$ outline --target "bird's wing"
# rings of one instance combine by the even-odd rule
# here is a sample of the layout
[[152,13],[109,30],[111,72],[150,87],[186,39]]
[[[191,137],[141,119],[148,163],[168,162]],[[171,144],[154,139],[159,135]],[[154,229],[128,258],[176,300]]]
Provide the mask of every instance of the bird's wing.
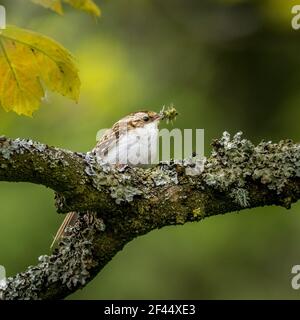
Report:
[[127,128],[125,127],[120,126],[119,122],[116,122],[111,129],[108,129],[97,143],[93,151],[94,152],[99,155],[106,155],[112,148],[116,146],[116,145],[119,141],[119,137],[124,134],[127,130]]

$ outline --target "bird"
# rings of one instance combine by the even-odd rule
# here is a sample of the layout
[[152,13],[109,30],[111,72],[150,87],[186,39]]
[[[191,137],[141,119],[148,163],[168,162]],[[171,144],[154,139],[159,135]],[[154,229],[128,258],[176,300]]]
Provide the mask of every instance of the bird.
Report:
[[[110,129],[106,130],[95,146],[91,153],[95,156],[97,160],[108,164],[120,170],[127,166],[136,167],[143,167],[151,165],[155,160],[157,154],[158,140],[158,125],[162,119],[167,118],[167,120],[173,116],[169,116],[170,112],[164,110],[158,113],[146,110],[134,112],[127,115],[115,123]],[[50,247],[51,248],[68,233],[68,229],[75,224],[79,216],[77,212],[69,212],[66,216],[62,224],[58,230]]]

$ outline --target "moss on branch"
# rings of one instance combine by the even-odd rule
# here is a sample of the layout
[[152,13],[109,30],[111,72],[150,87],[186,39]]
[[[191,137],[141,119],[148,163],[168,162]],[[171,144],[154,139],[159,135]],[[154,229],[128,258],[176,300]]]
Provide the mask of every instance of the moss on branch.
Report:
[[51,147],[27,140],[0,138],[0,181],[25,181],[41,184],[51,188],[56,192],[57,211],[64,213],[72,210],[81,213],[80,221],[73,228],[71,233],[50,256],[41,256],[37,265],[9,279],[6,288],[0,290],[0,299],[53,299],[62,298],[82,287],[94,277],[124,245],[136,237],[165,226],[201,220],[209,216],[265,205],[280,205],[288,208],[300,198],[300,145],[287,140],[278,143],[262,142],[255,147],[249,140],[243,139],[240,132],[231,138],[226,131],[221,138],[212,142],[213,150],[209,158],[193,158],[161,164],[149,169],[129,168],[117,170],[97,161],[92,153],[82,154]]

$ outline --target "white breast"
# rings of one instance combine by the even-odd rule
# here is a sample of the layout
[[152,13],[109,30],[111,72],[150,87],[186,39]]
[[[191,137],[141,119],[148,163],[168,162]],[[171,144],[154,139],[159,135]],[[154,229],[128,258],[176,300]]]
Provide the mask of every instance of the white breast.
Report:
[[158,123],[156,121],[146,125],[144,128],[137,128],[129,131],[125,134],[120,137],[118,142],[108,151],[107,155],[104,156],[103,160],[108,163],[113,164],[127,164],[133,166],[137,166],[148,165],[155,162],[157,153],[158,139]]

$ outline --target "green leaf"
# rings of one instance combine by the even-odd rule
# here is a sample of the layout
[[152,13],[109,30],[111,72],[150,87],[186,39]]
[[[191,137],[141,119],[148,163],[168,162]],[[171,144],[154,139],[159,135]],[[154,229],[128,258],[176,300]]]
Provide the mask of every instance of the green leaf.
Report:
[[63,47],[52,39],[37,33],[12,26],[7,26],[7,28],[0,33],[0,105],[7,111],[13,111],[19,114],[31,116],[33,112],[39,108],[42,99],[45,95],[44,86],[53,91],[55,91],[78,102],[80,87],[80,82],[77,69],[74,63],[71,54]]

